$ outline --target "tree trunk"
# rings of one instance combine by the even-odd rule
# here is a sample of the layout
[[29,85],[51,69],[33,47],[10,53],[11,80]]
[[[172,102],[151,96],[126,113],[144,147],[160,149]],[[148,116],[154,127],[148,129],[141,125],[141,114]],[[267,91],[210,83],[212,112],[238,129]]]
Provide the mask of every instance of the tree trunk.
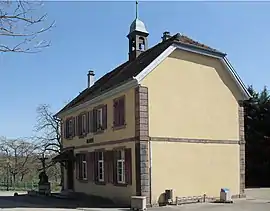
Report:
[[22,183],[24,176],[24,174],[21,174],[20,182],[21,181]]
[[16,173],[13,173],[13,184],[15,187],[16,183]]

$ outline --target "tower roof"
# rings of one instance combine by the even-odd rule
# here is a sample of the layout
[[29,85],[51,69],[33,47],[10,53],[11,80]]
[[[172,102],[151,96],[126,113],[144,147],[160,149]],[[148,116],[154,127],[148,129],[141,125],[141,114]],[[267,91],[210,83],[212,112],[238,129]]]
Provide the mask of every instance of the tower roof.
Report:
[[146,33],[148,34],[148,30],[147,32],[145,25],[142,21],[137,18],[131,23],[130,28],[129,34],[130,33],[134,32],[132,31],[137,31],[141,32]]
[[149,34],[147,30],[146,29],[145,25],[142,21],[138,19],[138,1],[136,1],[136,11],[135,16],[136,14],[135,20],[131,23],[130,28],[129,34],[130,34],[135,31],[137,32],[141,32],[144,33]]

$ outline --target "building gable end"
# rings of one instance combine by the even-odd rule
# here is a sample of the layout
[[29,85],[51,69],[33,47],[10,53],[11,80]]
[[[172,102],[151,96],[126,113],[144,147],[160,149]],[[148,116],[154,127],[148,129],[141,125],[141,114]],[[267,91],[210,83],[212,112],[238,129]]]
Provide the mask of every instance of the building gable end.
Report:
[[251,97],[247,89],[234,69],[225,56],[221,56],[197,49],[187,47],[180,44],[172,44],[151,63],[135,77],[134,77],[138,82],[139,85],[145,77],[150,73],[162,62],[175,50],[178,49],[198,54],[215,58],[220,60],[229,74],[232,78],[243,95],[243,100],[247,100]]

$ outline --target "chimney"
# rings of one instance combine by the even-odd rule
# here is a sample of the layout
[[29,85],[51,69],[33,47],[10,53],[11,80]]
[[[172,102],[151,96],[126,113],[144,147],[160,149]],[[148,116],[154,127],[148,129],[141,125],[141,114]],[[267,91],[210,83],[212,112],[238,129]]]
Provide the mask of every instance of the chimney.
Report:
[[170,38],[171,37],[170,32],[166,31],[164,32],[163,33],[163,37],[161,37],[162,39],[162,41],[164,41]]
[[94,71],[90,70],[90,72],[89,70],[87,75],[88,79],[88,88],[92,86],[93,86],[93,85],[95,81],[94,80],[94,75],[95,77]]

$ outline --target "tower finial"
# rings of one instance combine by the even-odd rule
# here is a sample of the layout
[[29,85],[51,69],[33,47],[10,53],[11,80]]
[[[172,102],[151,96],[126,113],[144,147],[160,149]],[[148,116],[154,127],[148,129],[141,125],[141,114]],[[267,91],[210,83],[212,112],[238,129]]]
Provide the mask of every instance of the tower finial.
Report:
[[136,20],[138,17],[138,1],[136,1]]

